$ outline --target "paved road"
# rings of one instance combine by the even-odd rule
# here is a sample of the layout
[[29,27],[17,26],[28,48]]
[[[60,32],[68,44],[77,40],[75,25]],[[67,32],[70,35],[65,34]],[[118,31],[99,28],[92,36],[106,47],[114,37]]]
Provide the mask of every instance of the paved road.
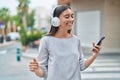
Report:
[[89,68],[82,72],[82,74],[83,80],[105,80],[103,79],[108,80],[120,80],[120,54],[118,53],[119,54],[113,53],[115,54],[103,54],[105,55],[101,54],[100,54],[98,58],[96,60]]
[[[0,52],[0,80],[43,80],[39,78],[31,72],[29,70],[28,65],[31,59],[22,57],[20,62],[19,63],[16,59],[16,45],[14,46],[13,44],[12,47],[10,46],[5,49],[1,49]],[[17,46],[18,48],[18,45]]]

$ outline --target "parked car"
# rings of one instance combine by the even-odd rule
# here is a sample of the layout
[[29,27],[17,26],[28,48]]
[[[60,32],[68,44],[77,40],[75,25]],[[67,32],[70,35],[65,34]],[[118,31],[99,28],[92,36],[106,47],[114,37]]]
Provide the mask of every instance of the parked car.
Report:
[[8,41],[10,40],[14,41],[12,40],[19,40],[20,38],[20,36],[18,32],[12,32],[8,34],[7,33],[6,39],[8,39]]
[[0,35],[0,43],[3,43],[4,37],[3,39],[3,35]]

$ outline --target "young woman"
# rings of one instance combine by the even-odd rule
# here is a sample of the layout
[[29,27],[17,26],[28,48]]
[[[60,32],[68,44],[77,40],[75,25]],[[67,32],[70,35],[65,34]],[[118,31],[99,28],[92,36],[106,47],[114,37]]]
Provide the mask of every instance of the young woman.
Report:
[[53,19],[55,18],[55,20],[53,20],[53,24],[52,23],[51,29],[49,33],[50,34],[48,34],[42,38],[40,43],[39,50],[39,54],[37,58],[32,60],[29,65],[30,71],[34,72],[37,76],[45,78],[43,79],[45,80],[81,80],[81,75],[80,71],[85,70],[96,58],[100,50],[101,45],[95,45],[95,43],[93,43],[93,47],[91,56],[87,59],[85,60],[83,55],[81,46],[80,39],[76,36],[71,33],[72,28],[74,20],[74,14],[70,7],[63,5],[65,6],[60,6],[56,7],[53,13]]

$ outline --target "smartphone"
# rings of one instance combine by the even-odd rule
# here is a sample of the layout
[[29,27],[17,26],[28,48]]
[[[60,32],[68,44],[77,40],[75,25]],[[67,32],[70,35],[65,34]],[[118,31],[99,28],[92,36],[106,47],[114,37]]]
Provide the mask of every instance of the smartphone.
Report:
[[98,45],[102,44],[101,43],[105,38],[105,36],[103,36],[99,41],[97,44]]

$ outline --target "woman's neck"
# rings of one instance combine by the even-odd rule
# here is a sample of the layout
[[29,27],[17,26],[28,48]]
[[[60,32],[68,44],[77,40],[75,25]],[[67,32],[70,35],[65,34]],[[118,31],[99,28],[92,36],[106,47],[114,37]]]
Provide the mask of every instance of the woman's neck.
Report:
[[72,36],[69,32],[68,34],[68,31],[62,30],[58,30],[56,34],[55,33],[55,37],[62,38],[70,38]]

